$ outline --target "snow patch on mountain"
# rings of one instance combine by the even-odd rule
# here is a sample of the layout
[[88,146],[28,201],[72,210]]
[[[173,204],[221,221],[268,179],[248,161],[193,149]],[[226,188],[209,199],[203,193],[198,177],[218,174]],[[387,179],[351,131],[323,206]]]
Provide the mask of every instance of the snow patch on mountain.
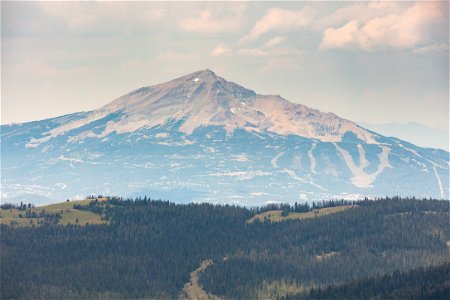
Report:
[[47,142],[51,139],[55,138],[68,132],[74,129],[76,129],[103,118],[113,112],[104,109],[100,109],[89,113],[80,119],[70,120],[69,122],[56,127],[46,133],[44,137],[38,138],[31,138],[30,142],[26,144],[26,147],[35,147],[39,146],[39,144]]
[[283,172],[290,176],[293,179],[301,182],[307,184],[311,185],[317,188],[325,191],[326,189],[319,185],[313,182],[311,177],[308,177],[309,180],[304,179],[298,176],[294,170],[288,169],[283,169]]
[[445,194],[443,186],[439,175],[438,174],[435,166],[433,166],[433,168],[437,181],[439,188],[440,195],[443,200],[445,198]]
[[248,159],[247,155],[242,153],[243,154],[234,155],[231,160],[237,161],[240,162],[244,162],[248,161]]
[[311,147],[311,149],[309,149],[307,153],[310,160],[310,165],[311,171],[313,174],[317,174],[316,169],[316,161],[314,157],[313,152],[316,147],[316,145],[314,142]]
[[272,164],[273,168],[278,168],[278,166],[277,162],[280,157],[284,155],[284,152],[282,152],[278,153],[275,157],[273,157],[271,161],[271,166]]
[[236,177],[240,180],[249,180],[254,178],[258,176],[268,176],[272,174],[272,173],[259,170],[255,171],[241,171],[229,172],[211,173],[207,175],[209,176],[228,177]]
[[63,161],[68,161],[72,162],[83,163],[84,161],[80,159],[75,158],[65,157],[64,155],[60,155],[58,158],[58,160]]

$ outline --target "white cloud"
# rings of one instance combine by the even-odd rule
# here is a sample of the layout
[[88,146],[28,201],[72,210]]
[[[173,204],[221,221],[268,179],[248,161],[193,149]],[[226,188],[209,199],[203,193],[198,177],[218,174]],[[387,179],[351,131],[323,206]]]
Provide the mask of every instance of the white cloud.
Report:
[[411,49],[419,46],[423,47],[434,43],[433,36],[433,29],[436,24],[445,24],[445,18],[443,12],[443,3],[431,2],[417,2],[400,13],[395,13],[380,17],[374,17],[365,22],[358,19],[352,20],[343,26],[338,28],[328,28],[324,30],[320,49],[347,48],[357,48],[370,51],[376,48],[383,48],[387,47],[401,49]]
[[185,31],[196,32],[208,33],[231,32],[237,29],[239,23],[231,17],[218,16],[214,15],[210,9],[206,9],[201,11],[199,16],[191,17],[183,19],[179,22],[180,28]]
[[324,31],[322,42],[320,48],[324,49],[331,48],[342,48],[348,46],[358,39],[359,30],[358,21],[351,21],[345,25],[340,28],[336,29],[332,28],[329,28]]
[[404,4],[391,1],[389,2],[374,2],[356,3],[340,7],[330,14],[327,14],[314,21],[313,27],[319,30],[323,31],[325,28],[341,26],[352,20],[357,20],[360,22],[366,22],[373,18],[386,16],[387,15],[397,13],[401,13],[404,8]]
[[278,45],[285,41],[285,38],[280,36],[276,36],[276,37],[270,39],[263,45],[267,48],[270,48]]
[[305,27],[307,25],[312,21],[314,15],[314,11],[309,7],[304,7],[299,10],[289,10],[277,8],[272,8],[267,10],[265,15],[255,23],[249,34],[243,37],[239,42],[242,43],[253,41],[257,39],[262,35],[268,32],[275,30],[290,31]]
[[232,50],[226,46],[224,45],[217,45],[219,46],[215,47],[211,53],[211,56],[215,57],[222,56],[230,55],[232,52]]

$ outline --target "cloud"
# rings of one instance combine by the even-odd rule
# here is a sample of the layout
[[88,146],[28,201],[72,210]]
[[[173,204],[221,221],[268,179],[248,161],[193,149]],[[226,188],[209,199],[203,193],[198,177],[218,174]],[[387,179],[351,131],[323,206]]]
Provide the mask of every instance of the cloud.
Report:
[[276,36],[276,37],[270,39],[263,45],[267,48],[270,48],[276,46],[285,41],[285,38],[280,36]]
[[209,33],[232,32],[238,28],[238,22],[231,17],[220,16],[215,16],[210,9],[206,9],[201,11],[199,16],[182,19],[179,23],[180,28],[185,31],[194,32]]
[[400,4],[397,2],[374,2],[356,3],[344,6],[337,9],[331,13],[323,16],[314,21],[313,27],[318,30],[322,31],[327,28],[332,27],[341,26],[352,20],[357,20],[364,23],[374,18],[396,13],[401,13],[404,8],[404,4]]
[[255,23],[250,32],[240,40],[240,43],[250,42],[256,40],[262,35],[271,31],[275,30],[288,31],[297,30],[304,27],[309,24],[312,20],[314,15],[314,11],[309,7],[304,7],[299,10],[289,10],[277,8],[272,8],[267,10],[265,15]]
[[443,13],[443,3],[431,2],[417,2],[400,13],[395,13],[380,17],[374,17],[365,22],[357,19],[350,21],[342,27],[336,28],[328,28],[324,30],[322,41],[320,45],[320,49],[351,48],[356,48],[369,51],[378,48],[384,48],[411,49],[420,46],[430,45],[435,43],[434,37],[436,25],[445,24],[445,17]]
[[359,30],[358,21],[351,21],[342,27],[337,29],[329,28],[324,31],[323,38],[320,47],[321,49],[336,48],[343,48],[352,44],[356,40],[358,39]]
[[229,48],[223,45],[217,45],[219,46],[215,47],[211,53],[211,56],[215,57],[222,56],[230,55],[232,52],[233,51]]

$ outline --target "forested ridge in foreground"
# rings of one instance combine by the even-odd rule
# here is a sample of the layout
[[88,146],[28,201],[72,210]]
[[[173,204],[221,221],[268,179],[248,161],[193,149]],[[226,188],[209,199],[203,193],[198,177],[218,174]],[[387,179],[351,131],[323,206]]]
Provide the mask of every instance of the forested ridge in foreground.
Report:
[[397,271],[390,274],[380,275],[368,278],[355,280],[341,285],[330,285],[329,287],[312,289],[302,293],[295,294],[291,294],[282,298],[282,300],[307,299],[328,299],[332,300],[365,299],[413,299],[448,300],[450,295],[450,263],[446,263],[442,265],[425,268],[421,267],[410,271],[401,273]]
[[[106,201],[92,201],[89,205],[76,207],[100,215],[109,224],[91,225],[56,225],[50,222],[37,226],[24,227],[1,225],[1,298],[173,298],[179,297],[184,286],[190,279],[190,272],[197,269],[204,260],[213,260],[200,274],[199,281],[205,291],[223,298],[266,298],[327,297],[327,292],[347,285],[354,298],[372,293],[359,286],[363,280],[387,281],[400,287],[417,286],[421,276],[437,279],[428,284],[429,290],[448,291],[448,281],[438,279],[448,273],[450,229],[449,218],[449,202],[438,200],[395,199],[367,200],[358,202],[350,208],[332,214],[302,219],[286,219],[281,222],[260,221],[247,222],[254,216],[268,210],[279,209],[284,215],[312,209],[298,206],[283,206],[255,209],[233,206],[218,206],[210,204],[192,204],[184,205],[145,199],[132,200],[113,199]],[[417,299],[428,295],[411,288]],[[426,276],[435,269],[435,277]],[[350,204],[337,202],[331,205]]]

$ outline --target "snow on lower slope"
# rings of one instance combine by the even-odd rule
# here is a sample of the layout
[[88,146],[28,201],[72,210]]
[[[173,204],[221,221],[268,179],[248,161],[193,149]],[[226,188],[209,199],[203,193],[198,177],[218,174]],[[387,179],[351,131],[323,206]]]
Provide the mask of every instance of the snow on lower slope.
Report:
[[316,147],[316,145],[317,144],[313,143],[311,149],[309,149],[307,153],[310,160],[310,165],[311,171],[313,174],[317,174],[316,169],[316,161],[314,157],[313,152]]
[[443,186],[440,178],[435,166],[433,166],[434,173],[436,177],[436,178],[439,188],[440,195],[443,200],[445,198],[445,194]]
[[30,141],[26,146],[31,148],[36,147],[40,144],[48,141],[53,138],[55,138],[68,132],[74,129],[79,128],[83,126],[96,121],[105,117],[114,111],[109,111],[104,109],[100,109],[89,113],[85,116],[80,119],[72,120],[53,129],[47,132],[44,137],[40,138],[31,138]]
[[273,168],[278,168],[277,162],[280,157],[284,155],[284,152],[282,152],[278,153],[275,157],[272,158],[271,163],[271,164]]
[[311,177],[309,175],[308,180],[302,178],[298,176],[294,170],[288,169],[283,169],[283,172],[290,176],[293,179],[301,182],[307,184],[311,185],[321,190],[323,190],[325,191],[326,189],[319,185],[313,182]]
[[172,121],[182,121],[180,131],[190,135],[198,127],[212,125],[223,126],[229,133],[240,127],[248,131],[259,132],[267,131],[283,135],[297,135],[322,141],[335,142],[341,141],[345,133],[349,131],[354,133],[358,138],[367,143],[377,143],[374,138],[374,134],[358,126],[352,122],[341,118],[331,113],[324,113],[299,104],[292,103],[279,96],[268,96],[258,95],[252,91],[215,75],[212,71],[205,70],[190,74],[162,84],[138,89],[117,99],[97,110],[87,113],[82,117],[52,129],[39,138],[32,138],[26,147],[36,147],[40,144],[113,114],[116,114],[106,122],[100,130],[82,132],[72,137],[72,141],[88,138],[103,138],[112,133],[128,133],[145,128],[150,128]]

